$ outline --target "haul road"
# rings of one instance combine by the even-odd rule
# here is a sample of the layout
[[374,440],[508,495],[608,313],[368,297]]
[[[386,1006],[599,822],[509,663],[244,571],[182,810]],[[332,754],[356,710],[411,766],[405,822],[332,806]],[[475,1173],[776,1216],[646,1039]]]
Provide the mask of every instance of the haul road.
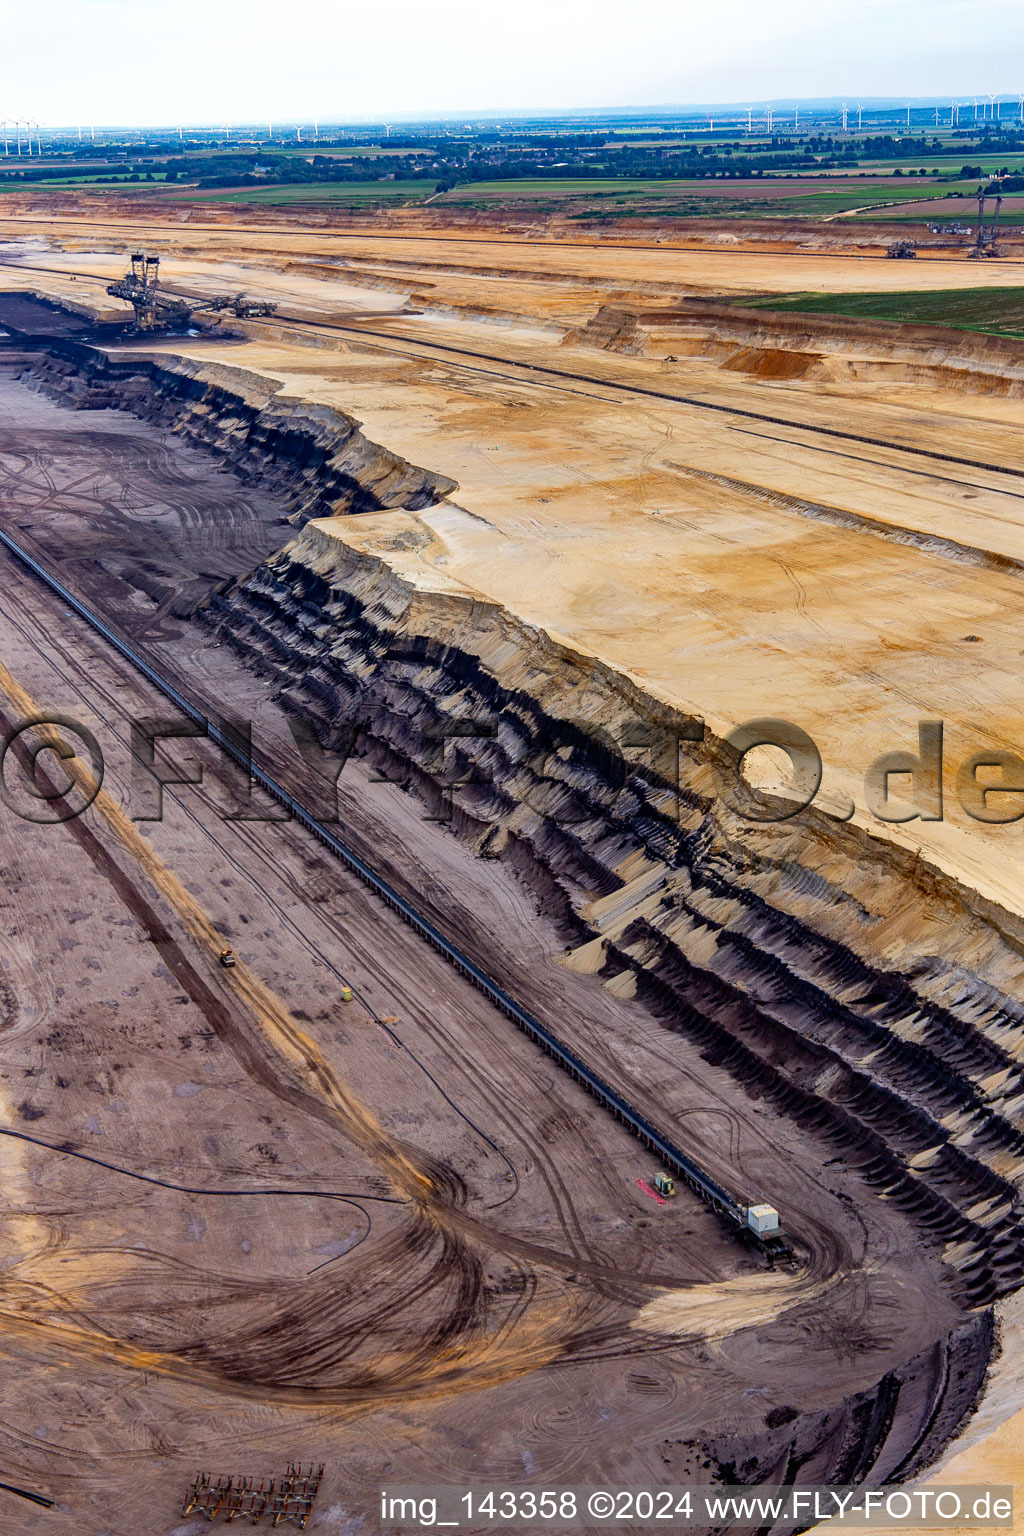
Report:
[[305,809],[258,761],[242,752],[235,741],[127,644],[43,566],[1,529],[0,542],[218,745],[372,889],[576,1081],[715,1211],[735,1235],[754,1242],[769,1259],[793,1257],[793,1249],[773,1206],[738,1198],[715,1180],[491,978],[365,862]]

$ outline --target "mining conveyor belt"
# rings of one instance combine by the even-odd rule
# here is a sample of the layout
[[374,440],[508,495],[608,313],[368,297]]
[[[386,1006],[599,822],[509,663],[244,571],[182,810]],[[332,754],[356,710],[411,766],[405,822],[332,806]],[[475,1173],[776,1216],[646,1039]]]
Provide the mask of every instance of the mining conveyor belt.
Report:
[[641,1113],[493,980],[361,858],[309,812],[214,721],[170,683],[2,529],[0,543],[34,573],[65,603],[260,784],[352,871],[395,910],[505,1014],[720,1216],[739,1235],[748,1236],[770,1253],[789,1253],[789,1245],[783,1233],[778,1230],[761,1239],[746,1227],[746,1206],[650,1123]]

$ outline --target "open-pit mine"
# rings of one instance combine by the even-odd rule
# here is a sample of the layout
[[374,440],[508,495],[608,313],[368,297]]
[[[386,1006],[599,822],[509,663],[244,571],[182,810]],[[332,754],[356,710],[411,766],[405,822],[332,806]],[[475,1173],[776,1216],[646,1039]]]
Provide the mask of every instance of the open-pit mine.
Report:
[[1,1382],[0,1531],[109,1536],[202,1531],[229,1476],[275,1485],[266,1514],[330,1533],[376,1532],[382,1486],[900,1485],[1010,1481],[1024,1422],[1024,865],[1024,341],[970,331],[750,307],[752,297],[1024,287],[1024,243],[992,263],[937,248],[906,264],[856,231],[786,242],[463,221],[436,211],[364,220],[69,198],[57,213],[11,196],[0,215],[0,901]]

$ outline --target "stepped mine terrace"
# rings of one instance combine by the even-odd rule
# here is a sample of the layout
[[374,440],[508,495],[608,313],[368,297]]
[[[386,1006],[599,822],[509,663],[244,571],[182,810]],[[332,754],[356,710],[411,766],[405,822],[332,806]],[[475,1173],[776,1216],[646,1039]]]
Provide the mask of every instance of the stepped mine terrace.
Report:
[[[293,822],[223,821],[214,749],[170,743],[208,768],[202,789],[167,789],[164,821],[121,825],[116,807],[139,814],[127,721],[169,711],[160,694],[7,553],[0,709],[17,720],[32,699],[82,715],[105,745],[112,801],[59,829],[6,820],[7,1125],[40,1135],[18,1146],[5,1254],[0,1370],[18,1372],[25,1407],[0,1438],[11,1481],[90,1509],[95,1530],[130,1530],[140,1501],[173,1499],[212,1439],[239,1468],[298,1458],[326,1463],[317,1521],[341,1531],[385,1477],[579,1480],[914,1481],[951,1453],[979,1480],[1005,1451],[1022,1398],[1024,901],[1019,814],[1024,783],[1024,341],[973,332],[748,307],[753,296],[1004,288],[1024,283],[1024,250],[984,263],[936,252],[902,263],[869,245],[590,241],[411,226],[306,229],[119,213],[9,211],[0,233],[0,527],[171,682],[247,721],[283,783],[310,794],[301,734],[346,760],[337,789],[344,837],[432,922],[731,1191],[778,1207],[795,1259],[772,1270],[684,1189],[665,1206],[644,1192],[657,1164],[589,1097]],[[160,256],[163,288],[196,309],[186,333],[124,335],[125,307],[105,293],[135,247]],[[768,718],[797,726],[821,756],[821,781],[804,792],[777,746],[739,756],[736,727]],[[316,1191],[379,1201],[368,1226],[324,1210]],[[241,290],[277,312],[249,320],[207,306]],[[165,1180],[146,1188],[80,1162],[82,1152]],[[243,979],[216,970],[216,935],[235,946]]]

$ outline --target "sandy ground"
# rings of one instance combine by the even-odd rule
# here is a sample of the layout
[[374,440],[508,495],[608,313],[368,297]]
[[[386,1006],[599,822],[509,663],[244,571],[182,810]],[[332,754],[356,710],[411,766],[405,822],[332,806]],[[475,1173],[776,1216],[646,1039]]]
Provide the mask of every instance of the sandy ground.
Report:
[[[337,406],[363,423],[369,438],[459,482],[452,500],[418,519],[431,537],[417,548],[403,547],[409,519],[402,512],[323,525],[333,536],[385,557],[402,575],[422,586],[487,598],[610,662],[656,696],[703,716],[717,732],[753,716],[779,715],[802,724],[817,741],[826,764],[825,806],[842,817],[852,800],[854,817],[872,835],[896,840],[1017,914],[1024,913],[1024,880],[1010,850],[1018,850],[1019,826],[981,828],[951,804],[946,822],[882,826],[864,806],[863,772],[879,750],[913,746],[919,718],[945,720],[950,769],[973,749],[1016,746],[1022,707],[1020,676],[1021,577],[998,564],[1024,560],[1020,508],[1024,494],[1024,458],[1018,439],[1024,405],[1015,399],[968,394],[903,377],[771,382],[698,356],[669,363],[561,345],[565,326],[587,320],[610,296],[652,283],[711,293],[827,288],[861,291],[908,286],[905,265],[856,256],[704,250],[555,249],[457,239],[422,241],[351,236],[211,231],[160,223],[132,230],[132,240],[151,240],[169,254],[166,279],[198,293],[221,284],[275,297],[297,315],[359,325],[363,336],[314,329],[288,334],[283,323],[249,328],[247,339],[229,347],[201,339],[176,342],[173,350],[198,359],[232,363],[278,379],[288,396]],[[282,908],[306,912],[311,867],[303,867],[301,850],[274,842],[271,869],[293,868],[293,895],[277,891],[268,909],[246,913],[261,942],[250,943],[222,880],[243,880],[236,863],[231,874],[198,826],[174,823],[153,830],[154,845],[187,882],[191,881],[210,916],[290,1007],[308,1016],[307,1025],[357,1096],[382,1116],[387,1137],[402,1136],[433,1157],[444,1156],[464,1175],[471,1169],[471,1204],[493,1198],[508,1169],[488,1167],[473,1139],[455,1155],[468,1131],[454,1127],[446,1111],[426,1108],[420,1083],[369,1024],[357,1034],[310,980],[310,958],[282,917]],[[130,1314],[138,1346],[179,1353],[184,1339],[204,1370],[237,1371],[279,1305],[270,1282],[292,1283],[316,1247],[299,1219],[285,1241],[292,1254],[267,1247],[250,1294],[240,1283],[254,1268],[237,1254],[238,1225],[204,1229],[203,1279],[227,1322],[213,1342],[199,1321],[194,1289],[171,1322],[125,1300],[137,1285],[137,1259],[124,1241],[101,1273],[80,1254],[111,1246],[104,1224],[87,1229],[74,1214],[69,1239],[40,1235],[35,1195],[25,1201],[30,1240],[19,1249],[27,1283],[72,1296],[76,1308],[109,1329],[109,1318]],[[174,1099],[192,1060],[205,1026],[195,1015],[179,1032],[190,1046],[168,1040],[156,1066],[125,1066],[141,1079],[133,1098],[114,1081],[102,1086],[94,1116],[103,1128],[108,1102],[169,1102],[189,1118],[186,1132],[172,1116],[155,1146],[148,1135],[154,1117],[136,1109],[110,1124],[126,1128],[111,1145],[118,1155],[145,1157],[147,1167],[175,1168],[221,1126],[227,1153],[207,1151],[199,1172],[221,1177],[247,1163],[251,1147],[265,1144],[274,1131],[258,1132],[259,1106],[219,1033],[209,1047],[210,1067],[200,1090]],[[522,1246],[553,1221],[568,1221],[575,1237],[563,1236],[574,1257],[614,1271],[613,1291],[641,1219],[662,1222],[661,1208],[645,1207],[631,1180],[636,1150],[612,1136],[596,1170],[589,1143],[594,1111],[567,1134],[575,1152],[544,1156],[546,1171],[514,1201],[508,1227],[490,1217],[480,1242],[525,1264]],[[104,1359],[92,1392],[109,1393],[112,1406],[100,1429],[93,1424],[89,1390],[77,1408],[96,1440],[68,1442],[68,1456],[83,1458],[83,1487],[98,1498],[96,1458],[158,1453],[167,1458],[167,1488],[181,1475],[179,1462],[209,1435],[220,1387],[214,1387],[191,1440],[182,1425],[162,1441],[124,1442],[123,1404],[138,1397],[142,1424],[188,1416],[177,1385],[155,1370],[137,1382],[138,1361]],[[44,832],[20,835],[16,851],[30,866],[22,886],[33,893],[30,933],[14,982],[31,997],[25,1039],[33,1091],[53,1125],[54,1138],[94,1136],[85,1123],[88,1083],[66,1091],[68,1110],[54,1087],[35,1080],[43,1066],[35,1028],[51,1028],[57,987],[102,985],[90,973],[55,980],[48,1002],[38,991],[36,929],[54,909]],[[111,250],[117,227],[83,220],[62,230],[63,255],[41,245],[19,253],[26,266],[0,268],[0,288],[34,288],[82,300],[84,287],[94,297],[124,264]],[[756,1359],[748,1366],[742,1345],[714,1353],[713,1384],[692,1368],[700,1350],[687,1342],[685,1368],[673,1374],[670,1351],[658,1355],[658,1376],[682,1420],[696,1412],[720,1414],[723,1423],[742,1423],[744,1393],[764,1390],[766,1364]],[[513,1415],[519,1425],[532,1412],[540,1443],[549,1444],[551,1406],[545,1407],[545,1373],[563,1369],[565,1270],[544,1253],[530,1374],[509,1367],[516,1386],[503,1389],[519,1393]],[[62,633],[74,662],[39,654],[18,630],[6,631],[6,663],[31,693],[67,687],[69,665],[82,688],[114,664],[83,637]],[[343,1159],[314,1114],[284,1161],[290,1178],[329,1166],[340,1189],[379,1187],[380,1171],[366,1164],[365,1149],[345,1146]],[[383,991],[402,973],[400,1016],[419,1020],[418,991],[437,997],[451,1016],[478,1016],[483,1004],[464,997],[449,974],[433,978],[429,956],[392,961],[374,983]],[[474,1444],[470,1421],[435,1420],[404,1410],[404,1433],[418,1441],[419,1465],[429,1465],[444,1438],[452,1466],[469,1466]],[[913,286],[938,288],[1016,282],[1021,266],[931,259],[914,264]],[[593,1384],[574,1392],[573,1449],[558,1448],[546,1466],[569,1473],[605,1399],[629,1414],[595,1364]],[[284,1409],[231,1405],[232,1434],[239,1446],[283,1444]],[[350,892],[343,923],[332,917],[317,945],[326,954],[352,926],[364,934],[357,965],[379,952],[379,914],[360,915],[366,903]],[[139,986],[147,1019],[162,1020],[171,1007],[160,977],[137,979],[137,953],[114,964],[119,990]],[[575,1317],[612,1319],[622,1338],[648,1297],[603,1294],[592,1303],[589,1290]],[[702,1278],[734,1281],[735,1254],[705,1234],[706,1219],[687,1206],[685,1214],[713,1271]],[[28,1484],[55,1465],[46,1459],[47,1436],[35,1436],[32,1458],[23,1450],[29,1431],[17,1427],[10,1440],[11,1465]],[[397,1421],[390,1419],[354,1452],[367,1484],[385,1445],[393,1456]],[[972,1470],[1000,1463],[1019,1434],[1019,1419],[968,1455]],[[758,1127],[763,1152],[758,1174],[779,1176],[796,1130],[779,1126],[777,1144]],[[126,1232],[142,1228],[144,1248],[153,1222],[175,1230],[193,1214],[161,1215],[151,1203],[171,1197],[144,1194],[144,1214],[125,1219]],[[328,258],[355,263],[360,281],[352,282],[281,267]],[[25,1370],[35,1384],[24,1391],[29,1417],[50,1390],[39,1356],[26,1345]],[[378,1247],[399,1240],[402,1219],[377,1217],[359,1263],[369,1264]],[[261,833],[238,833],[245,845],[231,856],[245,869],[263,859],[261,882],[269,880]],[[742,1285],[743,1305],[720,1313],[722,1329],[764,1320],[765,1298],[759,1295],[752,1311]],[[516,1109],[507,1133],[536,1153],[551,1143]],[[307,1419],[316,1454],[331,1454],[339,1432],[318,1412]],[[7,497],[16,500],[32,490],[32,469],[7,456]],[[6,219],[0,231],[21,241],[41,241],[53,233],[37,221]],[[524,1058],[521,1070],[540,1074],[571,1120],[578,1112],[568,1086],[548,1083],[544,1067]],[[530,1054],[525,1043],[509,1046],[504,1025],[487,1074],[511,1070],[510,1049]],[[51,1203],[46,1158],[26,1150],[22,1179],[40,1181]],[[571,1216],[563,1189],[556,1197],[548,1179],[572,1156]],[[856,514],[861,527],[836,527],[808,507]],[[89,510],[62,504],[58,524],[71,533]],[[96,1038],[86,1035],[74,1046],[77,1072],[96,1051]],[[159,1261],[177,1273],[194,1251],[173,1246]],[[474,1090],[464,1051],[445,1046],[460,1069],[467,1094]],[[680,1244],[682,1272],[669,1288],[682,1289],[697,1278]],[[799,1388],[808,1395],[823,1376],[820,1353]],[[504,318],[469,314],[472,305],[495,307],[500,292],[505,297]],[[792,1330],[788,1370],[806,1350],[806,1335]],[[629,1418],[639,1465],[647,1453],[640,1420]],[[37,1294],[18,1293],[10,1308],[22,1320]],[[289,1138],[300,1134],[270,1105],[270,1119]],[[489,1104],[508,1102],[509,1086],[496,1079]],[[105,917],[108,939],[122,922],[116,902]],[[544,937],[536,935],[523,951],[527,961],[544,950]],[[115,692],[133,698],[140,685],[122,676]],[[705,1326],[683,1306],[688,1339]],[[59,877],[79,887],[88,876],[69,866]],[[666,1411],[652,1399],[649,1423],[663,1425]],[[629,1064],[641,1084],[651,1068],[635,1057]],[[222,976],[207,979],[221,999],[231,992]],[[651,1237],[650,1265],[663,1262],[660,1240]],[[484,1049],[494,1027],[481,1022],[477,1049]],[[932,538],[932,548],[911,547],[905,536]],[[326,909],[336,900],[333,876],[322,900]],[[23,1084],[9,1111],[22,1118]],[[640,395],[640,389],[687,397],[681,400]],[[822,427],[850,434],[845,440],[822,436]],[[866,1380],[880,1361],[857,1363]],[[937,1292],[929,1304],[941,1318],[944,1302]],[[608,1187],[612,1162],[619,1182],[614,1195]],[[128,1134],[136,1124],[146,1126],[146,1140]],[[90,705],[102,717],[110,710],[94,697]],[[258,902],[250,882],[245,886],[247,906]],[[537,368],[557,369],[561,377],[540,377]],[[521,931],[528,936],[531,920],[520,912]],[[41,599],[25,592],[20,600],[37,607]],[[171,637],[161,641],[172,649],[188,641]],[[229,665],[203,656],[202,668]],[[665,1219],[683,1222],[682,1204]],[[429,305],[416,297],[430,281]],[[597,1257],[588,1222],[601,1237]],[[207,1127],[191,1118],[199,1111],[210,1118]],[[346,1228],[326,1241],[344,1244]],[[898,1264],[913,1265],[912,1255],[899,1254]],[[773,1355],[770,1370],[779,1378],[779,1358]],[[437,1021],[415,1025],[429,1035]],[[39,1530],[58,1529],[39,1516]],[[976,462],[954,466],[951,455]],[[915,1287],[932,1283],[915,1273]],[[647,1039],[637,1020],[637,1040]]]
[[[1021,402],[924,387],[895,375],[883,384],[766,382],[694,357],[670,364],[567,347],[463,320],[388,317],[388,340],[373,344],[373,324],[361,321],[369,345],[328,335],[322,347],[274,344],[270,336],[231,348],[231,362],[280,380],[286,395],[338,406],[361,422],[368,437],[459,482],[452,500],[418,519],[433,535],[426,548],[402,550],[402,513],[334,524],[336,537],[386,557],[411,581],[495,599],[534,624],[574,641],[720,732],[765,714],[793,720],[813,736],[824,759],[826,804],[849,808],[869,831],[926,851],[942,867],[1016,912],[1024,909],[1015,863],[995,851],[1017,846],[1019,826],[980,827],[952,799],[944,823],[885,827],[865,809],[864,773],[881,751],[914,746],[919,718],[946,721],[948,772],[977,750],[1016,747],[1022,698],[1017,665],[1021,578],[971,561],[1024,560],[1024,460],[1014,430],[1024,418]],[[216,343],[198,341],[175,348],[199,360],[224,356]],[[860,529],[835,528],[824,520],[833,509],[861,518]],[[679,402],[630,394],[632,387],[688,397]],[[905,534],[935,541],[933,549],[906,548]],[[838,424],[854,441],[820,435]],[[531,365],[560,371],[542,381]]]
[[[177,260],[235,264],[241,258],[252,287],[261,268],[273,286],[273,270],[288,262],[317,264],[349,261],[381,268],[401,263],[410,275],[441,276],[449,292],[465,277],[490,273],[540,283],[579,283],[604,291],[654,284],[670,285],[683,292],[883,291],[1012,285],[1020,279],[1021,261],[1016,247],[999,262],[971,262],[961,252],[924,251],[914,263],[886,260],[875,244],[856,250],[812,250],[778,245],[749,249],[738,235],[688,241],[686,247],[656,237],[619,243],[609,240],[524,240],[445,233],[412,235],[397,227],[383,235],[326,230],[302,233],[242,224],[232,226],[221,220],[204,227],[197,217],[133,219],[127,243],[124,223],[115,217],[84,214],[62,218],[59,225],[30,214],[12,215],[0,208],[0,236],[13,247],[34,241],[36,251],[52,255],[55,248],[83,256],[96,251],[108,253],[102,271],[119,276],[131,240]],[[291,293],[309,292],[301,272],[289,274]]]
[[[453,922],[492,928],[518,994],[555,1021],[576,1018],[576,1040],[637,1099],[655,1098],[723,1176],[787,1190],[812,1261],[797,1274],[767,1278],[690,1198],[659,1207],[636,1185],[651,1160],[400,924],[287,825],[220,821],[228,797],[206,753],[207,789],[169,791],[164,822],[139,824],[146,843],[271,997],[281,999],[350,1094],[381,1121],[383,1148],[334,1116],[272,1042],[196,934],[171,880],[140,878],[138,852],[95,810],[67,830],[0,822],[8,903],[4,955],[12,1002],[5,1057],[6,1122],[68,1152],[13,1143],[3,1303],[5,1360],[20,1384],[0,1445],[11,1482],[52,1490],[88,1536],[135,1531],[142,1505],[170,1508],[194,1462],[214,1457],[271,1472],[290,1454],[328,1462],[325,1502],[311,1529],[347,1528],[382,1477],[522,1469],[565,1480],[614,1466],[619,1476],[690,1475],[684,1449],[696,1431],[757,1432],[772,1406],[832,1404],[836,1386],[867,1387],[956,1318],[939,1274],[904,1217],[866,1196],[842,1166],[818,1171],[799,1134],[598,982],[560,966],[553,936],[508,873],[483,868],[392,785],[375,788],[358,764],[343,790],[348,829],[429,869]],[[0,706],[8,717],[28,710],[11,688],[92,724],[106,749],[111,800],[131,810],[125,713],[162,714],[166,706],[104,647],[5,559]],[[168,490],[146,434],[110,433],[109,412],[72,416],[22,390],[20,440],[48,432],[47,461],[59,483],[80,449],[108,443],[108,480],[93,484],[92,506],[123,507]],[[289,771],[281,721],[236,661],[187,627],[165,621],[150,642],[153,655],[252,717]],[[359,1203],[362,1196],[394,1197],[396,1145],[442,1184],[459,1261],[413,1245],[403,1207]],[[151,1187],[70,1156],[75,1151],[193,1189],[262,1190],[223,1198]],[[381,1014],[398,1017],[402,1051],[361,1006],[336,1000],[343,977]],[[89,495],[51,505],[52,524],[73,535]],[[356,1204],[329,1206],[309,1195],[274,1202],[278,1188],[345,1192]],[[16,1529],[61,1530],[57,1517],[19,1513]],[[900,1314],[888,1337],[868,1336],[863,1317]],[[30,489],[32,468],[2,495],[6,516],[18,519],[16,489]],[[437,1328],[451,1330],[445,1381],[438,1381]]]
[[[419,1160],[441,1158],[469,1195],[458,1205],[473,1258],[433,1254],[395,1198],[387,1162],[366,1152],[272,1050],[223,972],[181,932],[181,915],[169,894],[140,883],[134,861],[93,812],[85,838],[53,828],[4,827],[5,977],[13,999],[4,1055],[4,1120],[68,1152],[6,1142],[3,1453],[8,1478],[21,1486],[46,1487],[61,1503],[62,1517],[0,1514],[4,1530],[138,1531],[143,1509],[164,1509],[156,1530],[171,1530],[174,1501],[197,1460],[272,1472],[288,1456],[328,1460],[325,1499],[312,1528],[338,1529],[412,1436],[408,1468],[472,1466],[477,1405],[459,1431],[428,1378],[447,1356],[448,1398],[526,1370],[532,1409],[493,1407],[524,1451],[544,1465],[554,1442],[540,1424],[534,1433],[522,1413],[541,1413],[534,1371],[564,1353],[550,1329],[596,1287],[599,1312],[620,1318],[609,1358],[652,1353],[659,1405],[677,1395],[663,1362],[679,1346],[652,1339],[647,1350],[630,1327],[645,1246],[662,1285],[690,1285],[746,1267],[707,1215],[692,1205],[656,1206],[636,1187],[636,1149],[383,909],[330,869],[288,828],[235,825],[226,836],[213,796],[173,802],[167,819],[142,833],[224,935],[344,1077],[346,1088],[379,1116],[388,1145],[409,1145]],[[11,570],[4,576],[22,619],[5,625],[3,658],[33,695],[92,719],[111,751],[107,784],[116,802],[130,804],[120,709],[162,707],[85,635],[64,626],[55,649],[39,644],[60,613]],[[337,1001],[339,971],[398,1029],[440,1086],[359,1005]],[[70,1155],[76,1150],[121,1168],[212,1192],[197,1196],[142,1185]],[[275,1199],[273,1190],[345,1190],[355,1204]],[[154,956],[140,903],[155,902],[167,935]],[[529,1078],[537,1122],[500,1106],[517,1102]],[[422,1313],[423,1363],[408,1352],[413,1316]],[[736,1378],[722,1411],[739,1409],[744,1388]],[[439,1354],[435,1333],[452,1329],[449,1349]]]

